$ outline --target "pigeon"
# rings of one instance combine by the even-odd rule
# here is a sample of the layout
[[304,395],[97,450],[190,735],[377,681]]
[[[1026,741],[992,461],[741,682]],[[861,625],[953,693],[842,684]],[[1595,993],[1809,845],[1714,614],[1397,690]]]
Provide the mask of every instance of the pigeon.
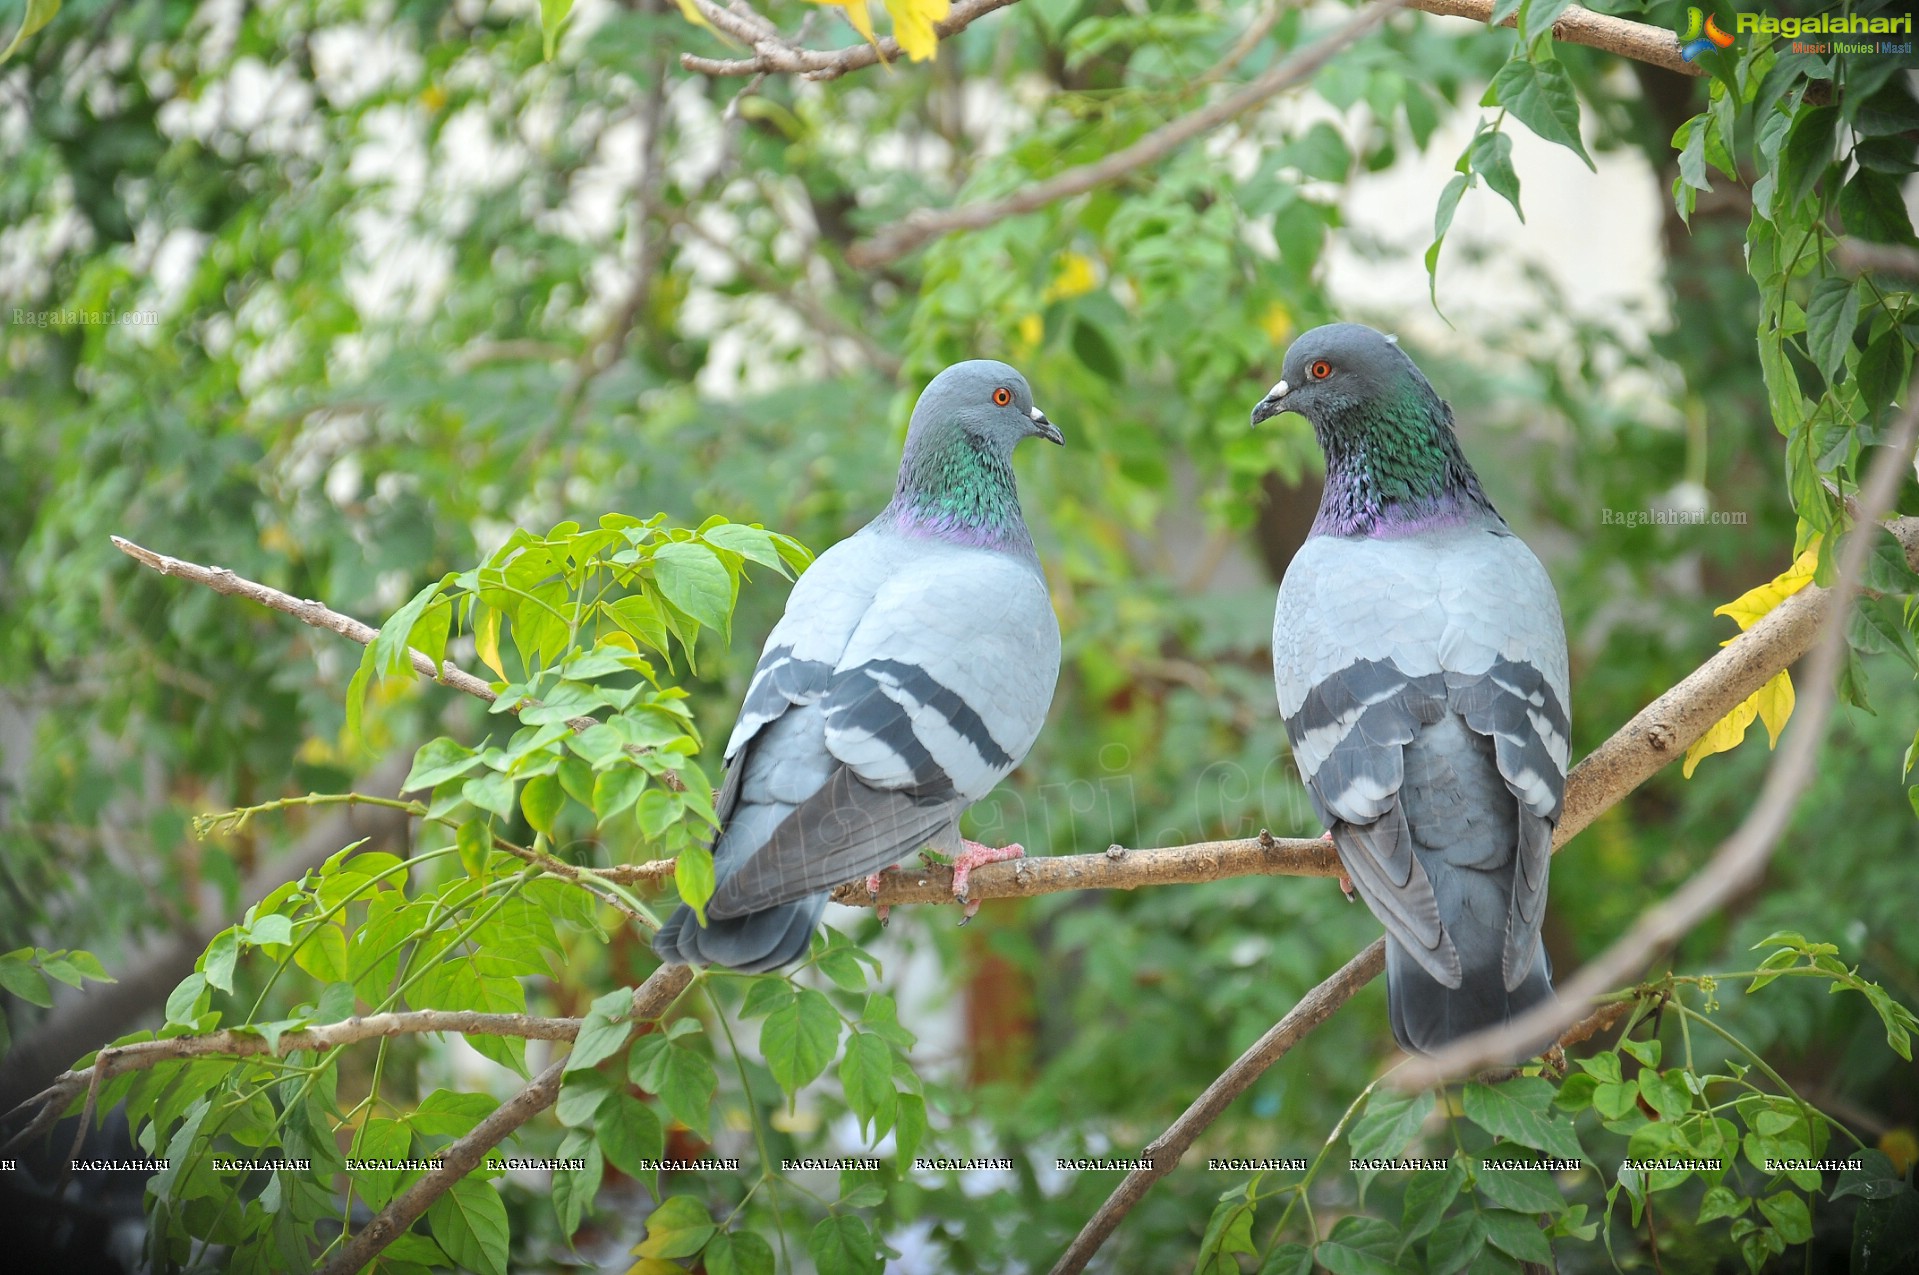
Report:
[[1298,769],[1352,884],[1386,929],[1389,1017],[1396,1040],[1408,1051],[1430,1054],[1458,1038],[1505,1022],[1554,995],[1541,933],[1553,831],[1561,813],[1569,749],[1568,657],[1556,592],[1541,563],[1497,513],[1459,447],[1451,410],[1392,336],[1344,322],[1310,330],[1290,346],[1280,379],[1251,414],[1254,425],[1283,412],[1298,412],[1311,424],[1326,457],[1326,487],[1308,539],[1289,564],[1278,593],[1272,648],[1278,701]]
[[762,973],[804,956],[832,887],[863,877],[877,896],[879,871],[924,847],[953,857],[955,895],[969,920],[979,903],[968,899],[968,875],[979,864],[1022,856],[1021,846],[987,847],[962,839],[958,818],[1018,766],[1041,730],[1057,681],[1061,639],[1046,582],[1020,507],[1010,457],[1028,436],[1063,444],[1061,431],[1035,406],[1026,379],[1005,363],[984,360],[956,363],[932,379],[913,410],[894,498],[870,524],[822,554],[796,582],[783,616],[767,639],[725,751],[725,777],[715,804],[720,826],[713,845],[716,887],[702,920],[684,903],[663,925],[653,944],[663,961]]

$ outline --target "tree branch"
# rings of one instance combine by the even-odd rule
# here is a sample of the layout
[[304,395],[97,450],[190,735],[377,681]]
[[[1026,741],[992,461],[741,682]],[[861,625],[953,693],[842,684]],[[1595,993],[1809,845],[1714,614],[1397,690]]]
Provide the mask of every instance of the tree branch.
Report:
[[[1583,45],[1692,77],[1706,77],[1711,73],[1705,65],[1683,61],[1679,42],[1671,30],[1598,13],[1573,4],[1552,23],[1552,38],[1557,42]],[[1407,0],[1411,8],[1435,15],[1467,18],[1483,24],[1488,23],[1495,6],[1494,0]],[[1500,25],[1515,28],[1517,14],[1507,16]]]
[[941,210],[922,209],[851,246],[846,259],[857,268],[869,269],[886,265],[936,239],[957,231],[979,229],[1105,185],[1161,160],[1190,141],[1251,110],[1308,78],[1334,56],[1381,26],[1409,0],[1375,0],[1325,37],[1285,58],[1234,92],[1152,131],[1138,141],[1095,162],[1075,167],[1003,198],[981,201]]
[[[295,1051],[324,1050],[366,1040],[403,1035],[448,1032],[566,1041],[576,1038],[582,1019],[512,1014],[426,1010],[377,1014],[284,1033],[275,1044],[260,1035],[234,1030],[166,1038],[101,1049],[92,1066],[66,1071],[44,1090],[6,1113],[9,1118],[27,1107],[43,1104],[43,1111],[62,1113],[78,1094],[119,1075],[167,1063],[208,1056],[241,1058],[265,1055],[284,1057]],[[38,1129],[31,1126],[8,1142],[9,1147],[29,1140]]]
[[[1815,771],[1815,764],[1837,696],[1837,676],[1847,650],[1846,622],[1871,545],[1870,535],[1854,533],[1838,549],[1836,582],[1827,594],[1819,635],[1804,682],[1811,690],[1800,699],[1786,741],[1771,764],[1758,799],[1734,833],[1723,841],[1707,864],[1674,893],[1641,914],[1632,927],[1559,989],[1558,997],[1501,1026],[1459,1040],[1433,1057],[1414,1060],[1395,1080],[1403,1089],[1425,1088],[1513,1056],[1533,1041],[1556,1034],[1600,995],[1636,973],[1736,895],[1757,883]],[[1919,434],[1919,403],[1903,412],[1889,445],[1876,457],[1861,490],[1859,531],[1874,528],[1895,502]]]
[[1841,238],[1831,255],[1837,267],[1850,273],[1881,273],[1895,275],[1910,279],[1919,279],[1919,250],[1897,245],[1874,243],[1853,238]]
[[[472,1171],[506,1137],[556,1101],[564,1073],[566,1059],[553,1062],[526,1087],[441,1153],[441,1167],[427,1173],[388,1205],[346,1243],[322,1269],[321,1275],[354,1275],[418,1220],[435,1200]],[[656,1021],[693,979],[693,970],[684,966],[661,966],[635,991],[633,1017],[639,1022]]]
[[[714,77],[748,76],[762,74],[796,74],[815,81],[831,80],[879,62],[895,62],[904,53],[893,36],[828,52],[805,48],[783,38],[763,17],[757,29],[750,21],[709,0],[691,0],[700,13],[718,29],[754,49],[753,58],[718,60],[682,53],[680,60],[684,69]],[[946,19],[934,25],[934,33],[941,41],[955,35],[979,19],[1018,0],[955,0]]]
[[[334,611],[318,601],[298,599],[279,590],[248,580],[223,567],[204,566],[157,553],[116,535],[109,538],[115,547],[137,562],[163,575],[180,577],[225,595],[241,597],[292,616],[311,626],[335,633],[363,645],[372,643],[380,631],[352,617]],[[488,684],[447,661],[438,665],[424,653],[409,647],[408,653],[415,670],[422,676],[492,703],[499,697]]]

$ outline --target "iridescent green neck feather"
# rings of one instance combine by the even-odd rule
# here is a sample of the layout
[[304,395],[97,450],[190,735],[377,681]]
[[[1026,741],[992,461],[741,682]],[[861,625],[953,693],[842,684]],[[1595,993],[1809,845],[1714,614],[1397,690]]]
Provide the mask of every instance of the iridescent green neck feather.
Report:
[[1313,424],[1327,460],[1326,483],[1313,534],[1396,536],[1498,516],[1458,446],[1449,408],[1422,378],[1406,377],[1387,391],[1368,398],[1326,405]]
[[902,531],[962,544],[1033,553],[1030,537],[1022,517],[1010,456],[999,454],[990,442],[975,438],[960,427],[933,428],[908,440],[895,496],[883,515]]

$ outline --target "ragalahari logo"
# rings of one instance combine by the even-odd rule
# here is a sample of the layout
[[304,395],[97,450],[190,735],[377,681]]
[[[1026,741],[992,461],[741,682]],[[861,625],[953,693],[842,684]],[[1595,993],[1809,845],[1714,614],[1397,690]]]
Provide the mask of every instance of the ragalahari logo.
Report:
[[1687,25],[1679,33],[1680,52],[1683,60],[1690,63],[1702,54],[1714,48],[1722,49],[1730,47],[1735,38],[1718,27],[1715,15],[1702,14],[1700,7],[1689,7]]

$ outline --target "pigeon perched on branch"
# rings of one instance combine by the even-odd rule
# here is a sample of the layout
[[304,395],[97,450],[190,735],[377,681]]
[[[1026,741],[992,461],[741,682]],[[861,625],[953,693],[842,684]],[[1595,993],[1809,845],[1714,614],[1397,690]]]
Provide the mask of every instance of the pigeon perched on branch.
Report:
[[1062,434],[1033,403],[1025,378],[1003,362],[971,361],[950,366],[927,386],[912,415],[895,495],[883,512],[859,532],[823,553],[800,578],[767,641],[726,749],[726,776],[716,804],[721,826],[713,848],[717,886],[702,920],[683,904],[662,927],[654,948],[669,963],[717,965],[754,973],[803,957],[832,887],[863,877],[877,893],[877,873],[923,846],[954,856],[954,895],[970,917],[979,905],[967,899],[967,874],[982,863],[1021,856],[1021,847],[988,848],[961,839],[958,818],[1013,770],[1034,742],[1049,708],[1058,674],[1060,641],[1047,586],[1020,508],[1010,456],[1027,436],[1062,444]]
[[1276,689],[1296,763],[1353,885],[1386,929],[1389,1006],[1394,1036],[1406,1049],[1428,1053],[1478,1029],[1499,1025],[1553,994],[1541,937],[1553,830],[1561,811],[1569,746],[1568,660],[1557,596],[1542,565],[1493,508],[1457,444],[1451,410],[1393,338],[1355,324],[1334,324],[1306,332],[1287,351],[1283,378],[1254,409],[1253,423],[1293,410],[1311,422],[1327,461],[1324,495],[1308,539],[1289,565],[1278,595],[1273,641]]

